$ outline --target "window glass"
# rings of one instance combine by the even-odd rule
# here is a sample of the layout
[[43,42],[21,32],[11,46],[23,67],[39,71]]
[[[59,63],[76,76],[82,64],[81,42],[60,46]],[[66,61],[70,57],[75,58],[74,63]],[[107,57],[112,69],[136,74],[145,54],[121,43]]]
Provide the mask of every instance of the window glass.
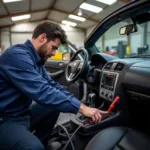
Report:
[[[141,54],[149,54],[150,40],[150,22],[149,20],[145,20],[143,23],[137,23],[137,27],[138,31],[130,34],[129,35],[123,34],[125,35],[120,35],[120,31],[119,33],[121,27],[131,24],[133,24],[134,23],[130,20],[132,19],[128,19],[126,20],[125,20],[116,24],[106,31],[103,36],[102,36],[97,40],[95,44],[99,52],[105,53],[107,54],[116,56],[120,58],[123,58]],[[122,31],[123,33],[123,30]]]
[[55,56],[53,56],[49,59],[54,60],[66,60],[66,61],[70,60],[70,56],[71,50],[68,45],[61,45],[56,52]]

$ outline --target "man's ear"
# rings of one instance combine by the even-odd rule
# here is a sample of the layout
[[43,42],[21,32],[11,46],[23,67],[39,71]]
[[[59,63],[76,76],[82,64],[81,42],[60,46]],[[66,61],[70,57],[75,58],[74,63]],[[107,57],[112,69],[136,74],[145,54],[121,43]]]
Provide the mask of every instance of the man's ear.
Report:
[[47,42],[47,38],[45,33],[41,34],[39,36],[39,41],[42,45],[43,44]]

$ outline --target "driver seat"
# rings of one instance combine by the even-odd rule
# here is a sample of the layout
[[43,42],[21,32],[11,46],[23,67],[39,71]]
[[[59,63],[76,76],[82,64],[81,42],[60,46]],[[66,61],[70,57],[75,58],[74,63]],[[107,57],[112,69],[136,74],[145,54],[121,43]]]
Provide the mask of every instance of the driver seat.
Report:
[[91,141],[88,144],[85,149],[86,150],[150,150],[150,137],[144,134],[143,133],[132,128],[124,127],[110,127],[101,131],[93,137]]

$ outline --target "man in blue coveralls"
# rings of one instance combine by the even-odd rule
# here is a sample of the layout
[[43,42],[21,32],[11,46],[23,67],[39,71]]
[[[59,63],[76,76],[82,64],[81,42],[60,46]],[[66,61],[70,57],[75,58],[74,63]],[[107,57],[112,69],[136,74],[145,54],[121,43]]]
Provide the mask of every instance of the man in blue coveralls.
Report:
[[[28,40],[23,44],[15,45],[9,48],[1,55],[0,60],[0,150],[44,150],[44,146],[46,145],[48,138],[56,122],[60,112],[68,112],[76,114],[78,112],[79,112],[96,122],[100,122],[101,118],[101,113],[106,113],[95,108],[88,107],[83,104],[75,97],[64,88],[64,87],[52,80],[45,70],[44,63],[49,57],[53,56],[58,48],[61,44],[65,44],[67,39],[66,35],[63,29],[58,25],[46,21],[39,24],[35,29],[32,36],[32,41]],[[33,99],[36,103],[31,105]],[[36,130],[34,134],[30,131]]]

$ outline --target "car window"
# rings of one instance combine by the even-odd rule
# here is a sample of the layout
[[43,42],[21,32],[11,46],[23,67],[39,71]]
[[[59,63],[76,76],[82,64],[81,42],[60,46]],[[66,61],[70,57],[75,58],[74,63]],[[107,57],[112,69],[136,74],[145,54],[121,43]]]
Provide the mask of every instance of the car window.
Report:
[[122,27],[133,23],[131,19],[127,19],[125,20],[120,22],[114,25],[110,28],[97,40],[95,44],[99,52],[105,53],[111,55],[118,56],[119,58],[123,58],[139,54],[149,54],[150,40],[150,21],[148,20],[147,20],[142,23],[136,23],[138,31],[134,33],[129,34],[129,36],[125,35],[120,35],[119,30]]
[[70,59],[71,54],[71,50],[69,46],[67,45],[61,45],[56,52],[55,56],[53,56],[50,58],[48,59],[53,60],[64,60],[69,61]]

